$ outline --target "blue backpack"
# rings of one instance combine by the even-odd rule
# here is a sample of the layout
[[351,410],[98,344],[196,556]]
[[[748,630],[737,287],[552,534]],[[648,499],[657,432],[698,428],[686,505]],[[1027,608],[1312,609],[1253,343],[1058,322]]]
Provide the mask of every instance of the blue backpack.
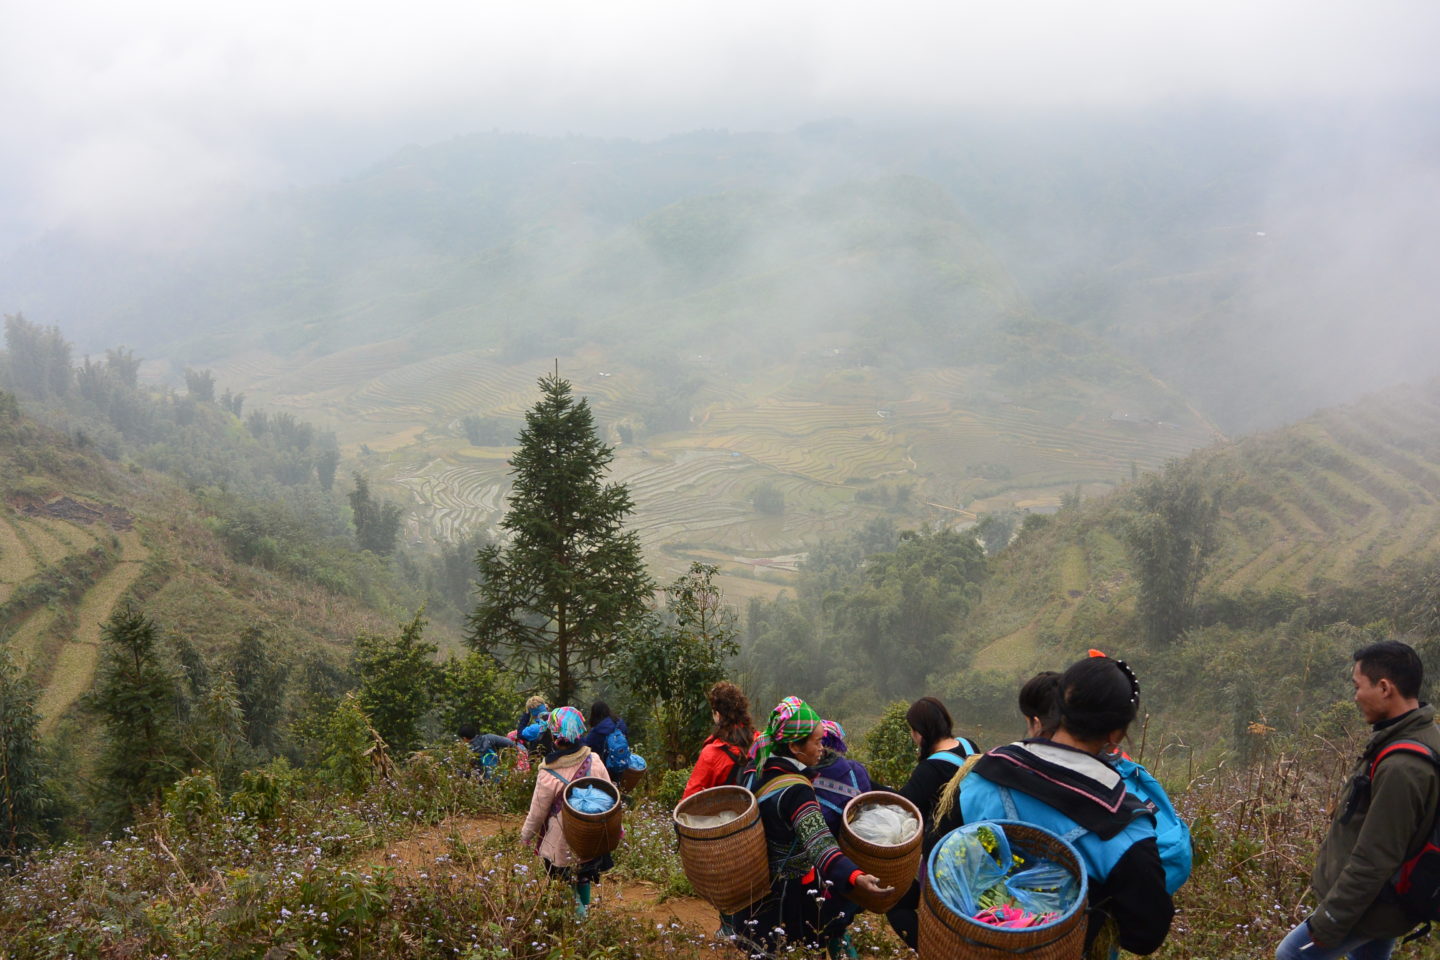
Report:
[[1172,895],[1185,883],[1191,873],[1193,854],[1189,827],[1178,815],[1162,786],[1144,767],[1133,761],[1122,757],[1112,763],[1130,793],[1153,806],[1156,826],[1156,841],[1165,875],[1166,892]]
[[605,743],[606,756],[605,763],[607,770],[615,770],[624,771],[630,767],[631,753],[627,736],[618,725],[607,735]]

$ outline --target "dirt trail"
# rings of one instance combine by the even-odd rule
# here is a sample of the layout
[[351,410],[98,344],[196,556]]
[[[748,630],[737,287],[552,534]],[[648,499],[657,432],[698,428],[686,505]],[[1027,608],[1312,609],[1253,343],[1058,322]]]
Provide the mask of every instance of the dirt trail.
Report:
[[[416,874],[435,869],[438,859],[454,854],[453,837],[478,850],[484,842],[506,830],[518,830],[520,818],[485,816],[455,818],[419,831],[407,838],[380,849],[368,852],[357,858],[358,862],[386,866],[401,874]],[[655,885],[642,881],[612,879],[613,875],[608,873],[596,889],[592,909],[616,911],[651,924],[678,924],[688,932],[702,935],[714,932],[718,925],[717,912],[708,902],[692,897],[670,898],[662,902]],[[492,857],[482,852],[479,862],[486,863]],[[448,867],[454,870],[454,860]]]
[[128,530],[117,534],[121,547],[121,559],[84,596],[76,613],[77,633],[60,648],[46,685],[37,704],[42,734],[50,732],[68,707],[91,686],[99,656],[101,629],[119,599],[139,576],[149,552],[141,543],[138,533]]

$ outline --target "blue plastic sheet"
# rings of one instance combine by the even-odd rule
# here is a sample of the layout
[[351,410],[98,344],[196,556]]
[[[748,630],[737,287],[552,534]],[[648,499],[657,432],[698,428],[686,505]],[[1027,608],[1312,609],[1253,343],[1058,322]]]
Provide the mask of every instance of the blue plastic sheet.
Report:
[[[972,917],[981,910],[978,899],[984,892],[1003,882],[1012,863],[1011,849],[1002,827],[991,822],[978,822],[960,827],[946,835],[934,852],[933,869],[930,880],[936,892],[948,908],[961,916]],[[993,852],[986,849],[986,839],[992,840]]]
[[1007,878],[1005,884],[1007,891],[1016,904],[1026,911],[1037,914],[1053,912],[1063,915],[1067,914],[1078,898],[1078,884],[1073,874],[1063,866],[1048,860],[1037,858],[1031,861],[1031,865]]
[[614,807],[614,798],[601,787],[576,787],[569,792],[568,802],[572,808],[581,813],[592,814],[604,813]]
[[643,757],[633,752],[630,755],[628,767],[632,770],[641,771],[647,770],[647,764]]

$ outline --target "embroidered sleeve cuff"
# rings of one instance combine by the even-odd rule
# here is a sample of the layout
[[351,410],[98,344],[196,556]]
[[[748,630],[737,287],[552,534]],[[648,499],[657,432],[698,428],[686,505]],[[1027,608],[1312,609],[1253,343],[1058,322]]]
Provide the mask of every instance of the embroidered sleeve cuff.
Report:
[[859,877],[863,875],[863,871],[860,869],[856,869],[849,875],[849,882],[852,888],[857,885]]

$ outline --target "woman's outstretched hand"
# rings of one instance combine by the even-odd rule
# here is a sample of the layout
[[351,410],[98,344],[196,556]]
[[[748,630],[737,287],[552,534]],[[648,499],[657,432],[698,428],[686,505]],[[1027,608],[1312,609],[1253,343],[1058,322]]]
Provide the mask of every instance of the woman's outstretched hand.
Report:
[[856,880],[856,888],[872,895],[879,896],[893,892],[895,888],[891,886],[881,886],[881,881],[873,875],[867,874],[861,874]]

